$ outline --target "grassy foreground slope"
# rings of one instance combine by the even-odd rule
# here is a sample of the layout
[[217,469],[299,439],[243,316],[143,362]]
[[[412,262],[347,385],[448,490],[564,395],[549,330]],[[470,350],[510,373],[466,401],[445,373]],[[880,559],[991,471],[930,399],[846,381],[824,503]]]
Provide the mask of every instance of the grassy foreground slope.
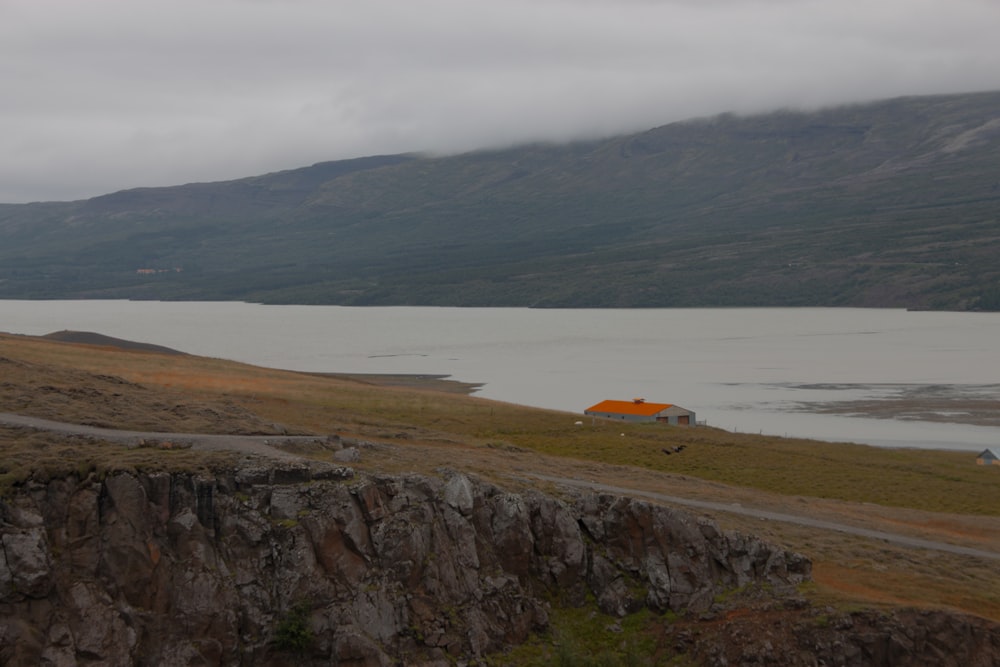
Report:
[[[714,429],[595,422],[576,425],[577,415],[506,404],[448,392],[381,385],[376,377],[367,381],[265,369],[221,360],[60,342],[0,334],[0,410],[71,422],[140,430],[254,433],[335,433],[369,442],[357,467],[374,471],[416,471],[432,474],[443,467],[462,469],[508,486],[533,485],[558,490],[532,476],[538,474],[589,480],[620,487],[796,514],[863,527],[1000,552],[1000,469],[976,466],[970,453],[887,449],[737,434]],[[835,532],[714,512],[722,524],[761,535],[807,555],[815,562],[815,598],[838,604],[852,603],[949,607],[1000,620],[1000,585],[992,575],[995,561],[899,546]],[[216,470],[231,463],[233,454],[187,450],[124,450],[123,446],[0,426],[0,490],[5,493],[28,479],[45,479],[81,470],[100,472],[124,468]],[[667,455],[662,451],[683,445],[683,451]]]

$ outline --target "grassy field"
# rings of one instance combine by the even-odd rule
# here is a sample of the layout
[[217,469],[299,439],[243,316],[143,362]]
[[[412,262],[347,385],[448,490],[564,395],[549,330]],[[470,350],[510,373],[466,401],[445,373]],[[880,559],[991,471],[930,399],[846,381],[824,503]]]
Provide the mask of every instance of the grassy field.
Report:
[[[324,376],[259,368],[221,360],[68,343],[0,334],[0,410],[71,422],[140,430],[234,433],[336,433],[373,442],[358,465],[361,469],[434,473],[442,468],[463,469],[511,487],[530,485],[560,491],[530,478],[536,473],[597,481],[616,486],[762,508],[1000,552],[1000,468],[975,466],[974,453],[918,450],[899,450],[732,433],[716,429],[622,424],[599,420],[578,425],[579,415],[507,404],[438,389],[437,378],[425,385],[386,378]],[[826,531],[714,512],[722,525],[757,534],[809,556],[814,561],[816,583],[809,594],[822,603],[936,606],[949,607],[1000,620],[1000,586],[991,574],[997,562],[903,547]],[[10,428],[0,429],[0,490],[6,492],[24,480],[82,471],[122,468],[214,469],[231,461],[225,453],[142,449],[123,452],[119,446]]]

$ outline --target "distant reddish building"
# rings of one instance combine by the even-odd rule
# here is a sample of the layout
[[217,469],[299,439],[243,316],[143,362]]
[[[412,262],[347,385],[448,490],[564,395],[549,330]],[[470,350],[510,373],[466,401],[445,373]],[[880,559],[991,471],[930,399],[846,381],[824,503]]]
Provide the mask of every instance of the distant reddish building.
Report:
[[976,462],[979,465],[1000,465],[1000,459],[991,449],[987,449],[978,455]]
[[606,400],[586,409],[584,413],[589,416],[620,420],[630,422],[663,422],[675,425],[696,425],[696,417],[694,412],[672,404],[653,403],[641,398],[637,398],[630,401],[614,400]]

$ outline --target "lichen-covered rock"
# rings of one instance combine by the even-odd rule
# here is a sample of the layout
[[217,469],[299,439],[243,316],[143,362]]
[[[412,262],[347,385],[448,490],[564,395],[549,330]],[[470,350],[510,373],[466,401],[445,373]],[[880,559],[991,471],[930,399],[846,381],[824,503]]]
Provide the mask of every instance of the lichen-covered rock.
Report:
[[30,528],[8,532],[0,536],[0,594],[0,599],[41,598],[47,596],[53,585],[52,566],[44,529],[38,525]]
[[791,586],[809,577],[809,561],[749,537],[721,531],[714,523],[678,511],[615,496],[583,494],[567,502],[536,492],[513,493],[462,474],[351,477],[343,472],[319,475],[307,467],[286,465],[276,471],[249,466],[216,479],[179,474],[113,474],[104,479],[64,479],[23,491],[0,507],[0,653],[1,663],[200,665],[338,664],[342,665],[439,664],[481,656],[522,641],[548,624],[548,599],[580,604],[591,594],[606,612],[623,615],[647,606],[655,610],[704,609],[718,592],[752,581]]

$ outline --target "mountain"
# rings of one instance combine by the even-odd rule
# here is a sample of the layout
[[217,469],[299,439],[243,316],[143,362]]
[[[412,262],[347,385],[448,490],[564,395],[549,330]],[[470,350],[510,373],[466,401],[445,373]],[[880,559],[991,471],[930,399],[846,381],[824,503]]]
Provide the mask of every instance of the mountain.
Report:
[[87,200],[0,206],[0,298],[100,298],[230,300],[288,303],[575,307],[769,306],[853,306],[961,309],[1000,309],[1000,92],[898,99],[812,112],[785,111],[749,117],[728,115],[667,125],[634,135],[566,145],[534,145],[444,157],[397,155],[333,162],[227,182],[127,190]]

